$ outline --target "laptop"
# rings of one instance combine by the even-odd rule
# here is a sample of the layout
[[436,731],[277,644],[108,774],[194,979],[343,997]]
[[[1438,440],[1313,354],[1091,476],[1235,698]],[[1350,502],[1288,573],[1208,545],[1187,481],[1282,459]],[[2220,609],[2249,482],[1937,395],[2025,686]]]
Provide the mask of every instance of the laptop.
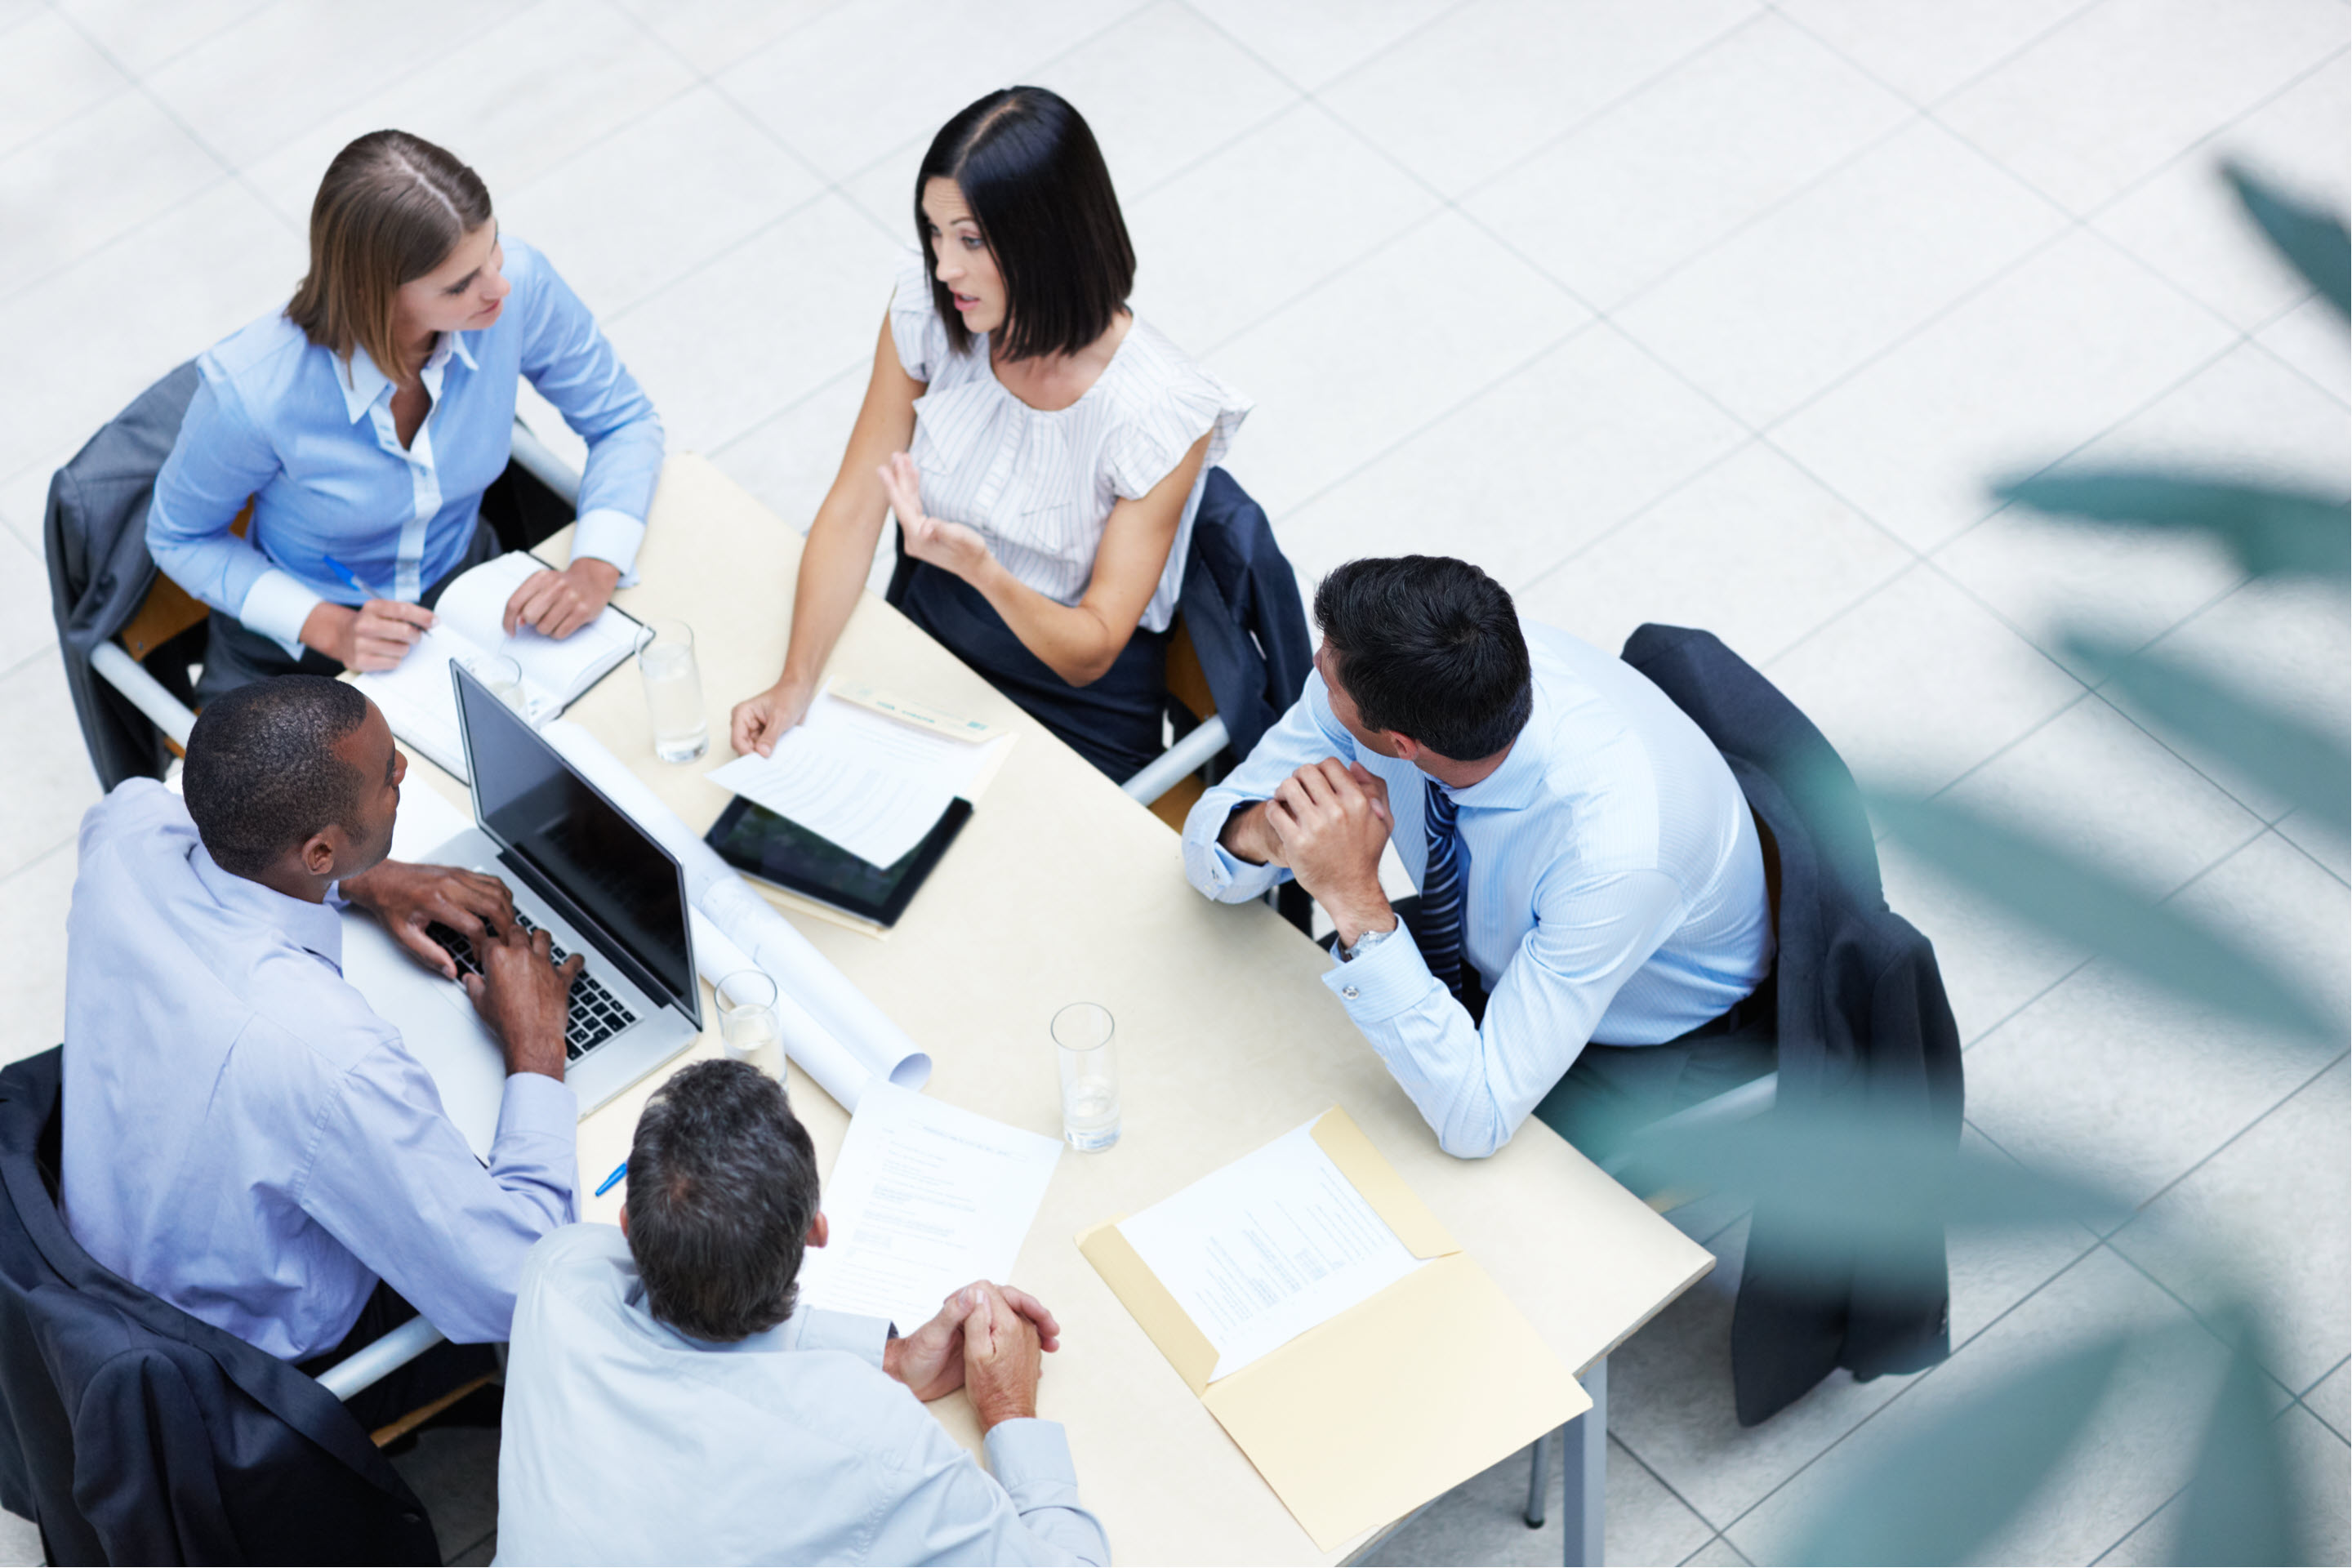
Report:
[[[523,720],[457,663],[451,662],[476,826],[448,837],[423,858],[498,877],[509,888],[520,924],[550,932],[557,962],[576,951],[586,962],[571,992],[565,1075],[584,1117],[693,1043],[703,1032],[700,995],[693,960],[684,873],[677,860],[580,774]],[[480,1158],[488,1159],[506,1080],[503,1055],[458,982],[445,979],[410,956],[374,919],[353,911],[344,919],[344,973],[433,1076],[446,1110]],[[464,970],[480,971],[467,938],[437,925],[430,931]]]

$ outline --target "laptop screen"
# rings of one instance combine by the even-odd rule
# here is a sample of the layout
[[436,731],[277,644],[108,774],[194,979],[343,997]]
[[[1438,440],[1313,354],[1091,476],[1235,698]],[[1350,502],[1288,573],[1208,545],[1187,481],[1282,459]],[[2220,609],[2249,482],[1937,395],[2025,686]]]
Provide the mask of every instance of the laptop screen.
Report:
[[691,957],[682,871],[677,860],[587,782],[523,720],[458,664],[452,662],[478,820],[501,847],[524,860],[579,907],[611,942],[625,950],[688,1016],[699,1019],[699,997]]

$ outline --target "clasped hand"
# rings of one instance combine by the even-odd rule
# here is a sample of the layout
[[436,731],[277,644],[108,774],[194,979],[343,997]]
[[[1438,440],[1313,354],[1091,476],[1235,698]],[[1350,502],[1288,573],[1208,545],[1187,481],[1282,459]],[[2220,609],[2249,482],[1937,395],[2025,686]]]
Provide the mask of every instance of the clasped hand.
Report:
[[920,470],[908,452],[896,452],[877,470],[892,509],[904,530],[908,555],[967,580],[990,560],[986,542],[978,531],[962,524],[930,518],[924,510],[920,497]]
[[1379,883],[1379,859],[1394,825],[1384,782],[1360,764],[1329,758],[1300,767],[1270,797],[1237,818],[1227,845],[1255,860],[1288,867],[1300,885],[1329,911],[1346,944],[1352,946],[1363,931],[1388,929],[1393,915]]
[[1017,1288],[980,1280],[948,1297],[937,1315],[912,1334],[888,1342],[885,1351],[885,1370],[927,1403],[967,1385],[983,1430],[1008,1419],[1033,1416],[1042,1354],[1059,1349],[1058,1323],[1040,1300]]

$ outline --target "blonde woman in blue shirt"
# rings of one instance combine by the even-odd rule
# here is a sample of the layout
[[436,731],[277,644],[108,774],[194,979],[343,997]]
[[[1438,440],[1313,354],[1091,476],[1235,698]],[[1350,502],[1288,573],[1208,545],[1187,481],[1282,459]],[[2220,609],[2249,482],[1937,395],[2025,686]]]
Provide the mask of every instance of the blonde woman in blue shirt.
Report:
[[[593,619],[630,574],[665,449],[659,419],[582,303],[541,254],[499,232],[488,192],[476,173],[443,148],[399,131],[378,131],[353,141],[330,164],[311,210],[310,268],[286,309],[251,323],[199,357],[200,383],[154,490],[146,539],[159,568],[214,610],[198,700],[269,675],[392,668],[433,622],[431,607],[455,574],[499,552],[478,501],[509,462],[519,375],[526,376],[589,444],[571,564],[526,579],[507,605],[506,625],[565,637]],[[231,525],[249,497],[254,515],[241,538]]]

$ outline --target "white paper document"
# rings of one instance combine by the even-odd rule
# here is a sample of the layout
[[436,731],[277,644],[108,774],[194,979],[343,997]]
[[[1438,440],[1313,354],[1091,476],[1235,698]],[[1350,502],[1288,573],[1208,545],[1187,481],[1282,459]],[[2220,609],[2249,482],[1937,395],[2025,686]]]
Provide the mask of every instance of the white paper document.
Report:
[[707,774],[712,782],[807,828],[875,866],[887,868],[902,858],[935,826],[953,798],[981,774],[1006,737],[978,745],[917,728],[823,693],[768,757],[745,755]]
[[824,1194],[830,1229],[828,1245],[805,1255],[803,1292],[811,1304],[835,1310],[889,1318],[907,1334],[935,1316],[947,1295],[977,1279],[1006,1282],[1060,1154],[1061,1141],[1016,1129],[883,1081],[865,1089]]
[[1231,1374],[1381,1290],[1422,1265],[1314,1139],[1312,1121],[1118,1224],[1118,1230],[1220,1354],[1211,1381]]

